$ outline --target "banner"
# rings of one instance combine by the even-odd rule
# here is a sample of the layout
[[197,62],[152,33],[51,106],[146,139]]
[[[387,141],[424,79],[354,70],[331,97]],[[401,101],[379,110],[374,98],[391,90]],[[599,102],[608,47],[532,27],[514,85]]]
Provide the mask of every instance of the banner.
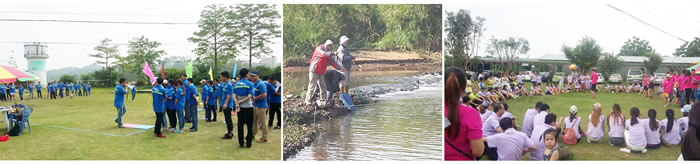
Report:
[[142,72],[147,75],[150,79],[151,84],[154,85],[156,80],[155,79],[155,78],[148,63],[146,61],[143,67]]
[[192,62],[189,63],[185,66],[186,74],[188,78],[192,78],[193,77],[192,74],[193,71],[191,70],[193,69],[192,66]]
[[161,77],[164,78],[165,78],[164,71],[164,65],[163,63],[160,70],[161,73]]
[[232,76],[231,78],[235,79],[237,70],[237,63],[235,63],[233,71]]
[[210,68],[209,72],[208,72],[210,76],[210,81],[211,79],[213,82],[213,77],[211,65]]

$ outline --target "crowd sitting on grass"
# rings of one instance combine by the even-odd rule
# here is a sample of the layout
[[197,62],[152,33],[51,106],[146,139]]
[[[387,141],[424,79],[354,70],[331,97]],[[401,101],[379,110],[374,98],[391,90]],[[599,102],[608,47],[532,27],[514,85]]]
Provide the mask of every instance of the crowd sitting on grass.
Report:
[[[445,160],[478,160],[485,156],[489,160],[520,160],[521,156],[529,153],[530,160],[571,160],[575,152],[571,152],[567,146],[557,144],[560,139],[565,145],[574,146],[585,137],[587,143],[599,144],[603,142],[605,128],[608,128],[608,144],[612,146],[620,147],[620,151],[628,153],[636,152],[641,153],[646,153],[647,149],[659,149],[662,145],[672,147],[681,146],[682,155],[679,159],[692,160],[700,160],[700,136],[697,131],[700,127],[699,117],[700,102],[692,105],[685,105],[681,111],[684,117],[676,119],[674,109],[668,109],[664,112],[666,119],[660,121],[656,119],[658,112],[654,109],[647,109],[645,117],[640,109],[636,107],[629,108],[630,118],[625,118],[622,108],[619,104],[612,104],[611,111],[606,117],[602,112],[602,105],[598,103],[593,104],[590,108],[587,121],[588,127],[584,130],[580,125],[584,121],[579,113],[579,108],[575,106],[569,106],[569,114],[565,117],[558,118],[556,114],[550,112],[549,104],[536,102],[534,109],[527,109],[519,132],[512,115],[506,113],[507,104],[499,102],[499,95],[487,94],[481,97],[475,96],[476,89],[471,93],[464,92],[470,86],[464,71],[456,67],[450,67],[445,70],[445,115],[447,122],[445,126]],[[595,84],[590,86],[595,89]]]
[[[0,101],[24,102],[24,98],[25,90],[28,91],[29,97],[27,98],[33,99],[35,98],[34,93],[36,89],[36,98],[43,99],[42,91],[42,86],[40,82],[38,84],[34,84],[34,82],[13,82],[11,83],[0,83]],[[90,96],[92,85],[88,82],[75,82],[77,83],[70,82],[52,81],[46,86],[48,91],[47,99],[55,99],[67,97],[80,96]]]

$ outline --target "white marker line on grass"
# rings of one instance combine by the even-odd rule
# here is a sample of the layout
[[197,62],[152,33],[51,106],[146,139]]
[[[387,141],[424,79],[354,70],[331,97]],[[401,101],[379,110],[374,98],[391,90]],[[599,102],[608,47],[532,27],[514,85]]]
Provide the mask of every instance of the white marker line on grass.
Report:
[[[94,131],[82,129],[72,128],[60,126],[50,125],[43,125],[43,126],[53,127],[58,128],[69,130],[79,131],[91,133],[101,134],[111,136],[126,137],[135,134],[145,131],[146,130],[142,130],[130,133],[126,135],[116,134],[101,132]],[[37,123],[32,123],[30,124],[37,125],[42,125]]]

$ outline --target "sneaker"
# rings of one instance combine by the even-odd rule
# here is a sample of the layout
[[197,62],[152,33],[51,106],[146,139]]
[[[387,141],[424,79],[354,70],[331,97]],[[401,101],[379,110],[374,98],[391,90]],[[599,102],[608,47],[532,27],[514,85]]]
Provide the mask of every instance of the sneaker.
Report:
[[172,133],[173,132],[175,132],[175,129],[174,128],[171,128],[167,130]]
[[196,132],[198,130],[196,129],[190,129],[190,132]]
[[118,125],[118,128],[124,128],[124,126],[120,125]]
[[631,153],[631,150],[626,148],[620,148],[619,150],[626,153]]
[[282,127],[279,126],[275,126],[274,129],[280,129]]
[[182,130],[181,129],[177,129],[173,132],[178,133],[182,133]]
[[226,134],[221,138],[224,139],[232,139],[233,138],[233,134]]
[[216,122],[217,120],[218,119],[213,119],[210,121]]
[[252,143],[251,145],[250,143],[246,145],[246,148],[251,148],[252,147]]
[[646,153],[647,151],[647,149],[644,149],[640,152],[642,153]]
[[239,147],[244,148],[244,145],[243,144],[239,144]]
[[255,141],[261,143],[265,143],[268,141],[265,139],[261,139],[259,140]]
[[167,137],[161,134],[159,135],[155,135],[156,137],[161,138],[165,138]]

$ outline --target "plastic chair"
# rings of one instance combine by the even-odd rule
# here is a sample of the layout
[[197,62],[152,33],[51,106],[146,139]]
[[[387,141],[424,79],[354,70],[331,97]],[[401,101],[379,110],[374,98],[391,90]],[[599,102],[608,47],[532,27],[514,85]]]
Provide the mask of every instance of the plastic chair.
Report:
[[29,133],[31,133],[31,128],[29,120],[29,117],[33,111],[33,108],[26,108],[21,111],[22,115],[22,120],[19,121],[20,125],[20,136],[21,136],[23,132],[25,127],[25,122],[28,129]]

